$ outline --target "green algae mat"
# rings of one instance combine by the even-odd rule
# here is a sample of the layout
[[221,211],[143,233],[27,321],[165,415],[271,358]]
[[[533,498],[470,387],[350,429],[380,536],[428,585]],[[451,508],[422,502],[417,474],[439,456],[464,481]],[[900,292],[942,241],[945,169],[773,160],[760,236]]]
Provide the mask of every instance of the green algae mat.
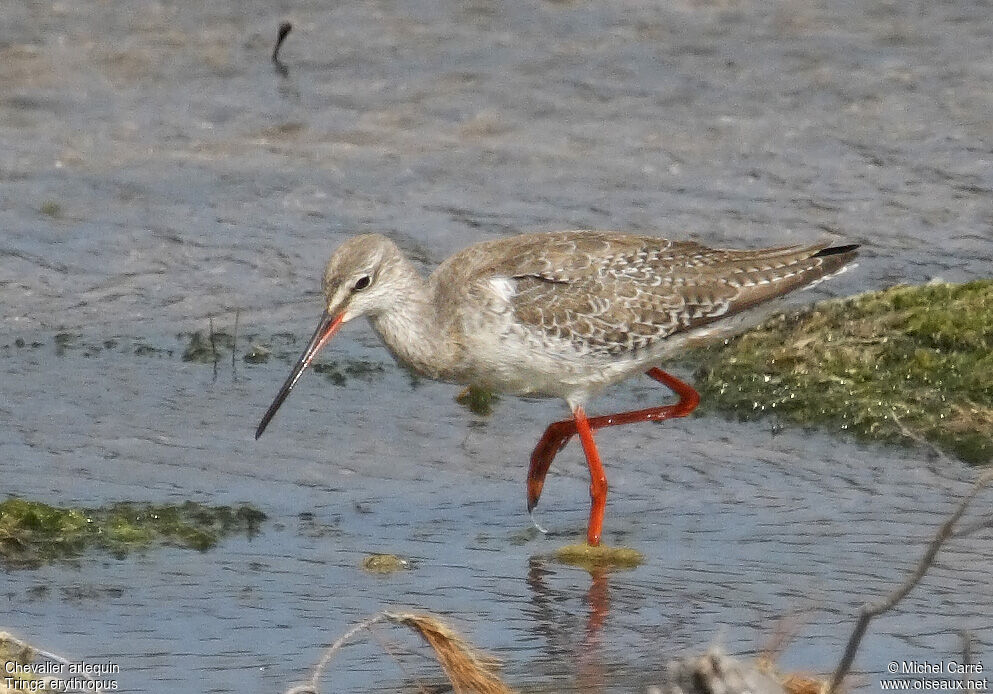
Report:
[[898,286],[845,299],[822,303],[796,316],[779,316],[721,346],[707,349],[703,366],[696,373],[696,384],[707,406],[748,419],[774,415],[783,422],[845,430],[867,440],[897,441],[907,439],[905,430],[975,465],[993,460],[993,279],[959,284],[933,283],[921,286]]
[[554,552],[553,558],[560,563],[576,566],[592,571],[599,569],[632,569],[644,563],[644,556],[636,550],[625,547],[610,547],[605,545],[591,546],[585,543],[564,546]]
[[10,498],[0,504],[0,567],[31,568],[56,560],[75,557],[90,549],[100,549],[119,557],[157,545],[177,546],[203,551],[210,549],[223,537],[234,533],[255,534],[266,515],[251,507],[206,506],[192,501],[177,505],[162,505],[124,502],[96,509],[64,508],[18,498]]

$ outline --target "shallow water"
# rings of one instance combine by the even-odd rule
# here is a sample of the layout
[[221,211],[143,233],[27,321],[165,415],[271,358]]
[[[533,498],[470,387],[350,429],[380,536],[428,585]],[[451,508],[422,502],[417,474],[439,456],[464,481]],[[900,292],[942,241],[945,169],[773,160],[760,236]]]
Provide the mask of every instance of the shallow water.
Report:
[[[174,550],[6,574],[0,625],[68,657],[119,662],[121,688],[132,691],[273,692],[305,677],[325,644],[380,608],[403,606],[447,615],[477,644],[501,656],[516,687],[562,691],[627,691],[652,680],[666,659],[719,642],[733,654],[758,654],[785,624],[794,631],[779,657],[783,667],[823,671],[835,665],[860,600],[880,595],[904,575],[975,471],[913,451],[857,446],[844,437],[702,418],[602,432],[599,437],[611,484],[605,540],[638,548],[647,558],[639,569],[597,577],[543,558],[583,534],[587,509],[585,465],[574,443],[554,465],[537,515],[552,535],[530,534],[522,497],[526,460],[545,424],[565,414],[560,403],[502,400],[491,418],[474,417],[454,402],[455,387],[412,380],[389,359],[366,326],[348,326],[326,357],[383,363],[384,371],[338,385],[309,373],[259,443],[251,439],[256,422],[289,368],[280,358],[257,366],[183,363],[180,332],[239,324],[241,334],[311,333],[322,261],[336,244],[355,232],[380,231],[395,237],[425,268],[466,244],[523,230],[587,227],[628,229],[725,245],[756,245],[817,239],[827,233],[865,244],[861,265],[805,299],[927,279],[963,280],[989,274],[993,215],[993,54],[986,3],[612,3],[343,3],[211,3],[209,8],[112,2],[91,5],[20,2],[0,15],[0,394],[2,492],[90,506],[122,499],[256,503],[273,519],[256,539],[232,539],[206,554]],[[959,653],[958,629],[972,630],[979,660],[993,650],[989,533],[950,545],[917,592],[872,627],[857,663],[862,688],[875,690],[887,662]],[[334,691],[394,691],[405,676],[374,642],[340,652],[329,680]],[[594,405],[603,412],[660,401],[660,390],[645,378],[617,388]],[[357,566],[365,554],[382,550],[409,557],[414,569],[386,577],[368,576]],[[283,49],[286,77],[267,61],[276,26],[285,17],[296,25]],[[140,343],[171,351],[139,356]],[[79,336],[58,350],[61,331]]]

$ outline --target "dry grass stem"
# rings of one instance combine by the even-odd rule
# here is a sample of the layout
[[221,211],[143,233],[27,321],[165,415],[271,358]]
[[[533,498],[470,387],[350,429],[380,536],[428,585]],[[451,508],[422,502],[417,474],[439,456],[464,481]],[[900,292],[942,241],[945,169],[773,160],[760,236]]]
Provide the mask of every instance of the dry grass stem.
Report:
[[495,659],[482,655],[452,629],[436,618],[423,614],[382,612],[354,626],[325,650],[324,654],[307,682],[287,690],[284,694],[320,694],[319,683],[326,668],[336,653],[359,632],[368,629],[379,622],[386,621],[408,627],[415,632],[432,648],[438,661],[449,680],[456,694],[517,694],[500,680],[495,673],[498,663]]

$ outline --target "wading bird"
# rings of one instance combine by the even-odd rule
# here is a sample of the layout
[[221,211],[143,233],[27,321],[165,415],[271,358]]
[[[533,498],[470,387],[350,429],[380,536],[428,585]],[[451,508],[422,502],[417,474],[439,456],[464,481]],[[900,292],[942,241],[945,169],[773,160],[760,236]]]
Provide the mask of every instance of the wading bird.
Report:
[[[558,397],[566,401],[574,417],[550,424],[532,453],[527,481],[527,509],[535,509],[552,459],[578,433],[591,475],[591,506],[586,541],[595,546],[600,542],[608,483],[592,432],[602,427],[687,416],[700,401],[694,388],[655,366],[694,343],[725,337],[754,324],[770,312],[769,301],[838,273],[855,258],[857,246],[799,245],[753,250],[712,249],[696,243],[600,231],[565,231],[522,235],[476,244],[448,258],[425,280],[390,238],[374,234],[355,236],[335,250],[323,275],[324,310],[315,333],[256,429],[258,439],[314,357],[343,324],[364,314],[396,360],[427,378],[516,395]],[[592,396],[637,372],[645,372],[680,396],[676,404],[587,418],[586,405]]]

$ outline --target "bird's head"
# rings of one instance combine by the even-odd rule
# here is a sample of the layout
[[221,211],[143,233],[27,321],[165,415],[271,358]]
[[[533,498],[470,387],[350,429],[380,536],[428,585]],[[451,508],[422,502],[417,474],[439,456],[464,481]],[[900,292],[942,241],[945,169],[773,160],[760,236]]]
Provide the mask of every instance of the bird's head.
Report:
[[401,268],[402,255],[397,247],[389,238],[376,234],[367,234],[354,237],[342,244],[333,254],[327,264],[323,275],[322,284],[326,315],[340,319],[342,324],[362,315],[374,315],[388,308],[396,302],[395,282],[391,281]]
[[397,301],[395,282],[390,281],[402,274],[402,256],[396,245],[386,237],[374,234],[355,236],[342,244],[334,253],[327,264],[323,277],[324,309],[315,332],[261,421],[254,437],[259,438],[304,371],[311,363],[317,354],[344,323],[363,315],[375,315],[387,309]]

